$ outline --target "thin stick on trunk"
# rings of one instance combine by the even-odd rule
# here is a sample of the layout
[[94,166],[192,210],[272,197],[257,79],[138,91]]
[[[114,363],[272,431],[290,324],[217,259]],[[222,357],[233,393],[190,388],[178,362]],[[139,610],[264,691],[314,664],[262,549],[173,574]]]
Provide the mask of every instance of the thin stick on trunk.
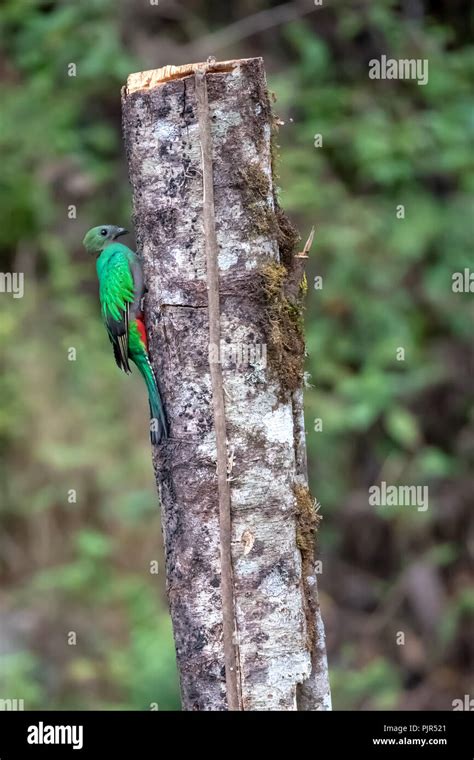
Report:
[[160,494],[166,555],[167,584],[184,710],[303,710],[331,709],[323,631],[319,611],[314,560],[314,535],[318,518],[307,485],[302,393],[304,350],[302,304],[305,283],[296,233],[277,203],[272,174],[274,120],[270,108],[262,59],[210,63],[206,69],[207,109],[199,76],[203,63],[131,75],[123,92],[123,123],[134,202],[135,225],[148,288],[145,308],[151,357],[160,385],[170,425],[170,438],[154,451],[155,471]]
[[[228,710],[236,711],[240,709],[240,701],[234,637],[236,632],[234,609],[232,560],[231,553],[231,507],[230,490],[227,473],[227,443],[223,381],[221,364],[210,354],[210,368],[216,440],[220,538],[222,612],[223,620],[223,636]],[[205,242],[208,298],[209,339],[210,349],[220,346],[220,313],[218,247],[215,225],[212,144],[205,69],[195,71],[195,84],[198,120],[202,154],[203,192],[203,221]]]

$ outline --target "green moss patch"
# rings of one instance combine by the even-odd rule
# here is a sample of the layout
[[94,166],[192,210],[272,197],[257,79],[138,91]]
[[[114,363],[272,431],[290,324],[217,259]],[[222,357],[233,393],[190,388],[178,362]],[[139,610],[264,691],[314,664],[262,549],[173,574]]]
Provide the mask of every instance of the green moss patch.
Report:
[[313,649],[315,633],[315,609],[313,599],[313,592],[307,581],[308,576],[314,575],[315,536],[320,520],[314,501],[307,486],[296,484],[294,488],[296,503],[296,533],[297,545],[301,553],[302,561],[302,571],[304,594],[303,593],[305,614],[307,625],[307,635],[309,652]]
[[302,305],[292,303],[284,295],[284,283],[287,276],[287,268],[282,264],[272,262],[264,265],[260,270],[263,282],[262,286],[265,298],[267,350],[268,361],[270,366],[276,374],[280,384],[283,400],[287,399],[288,395],[300,388],[303,381],[305,345],[303,327],[303,312]]

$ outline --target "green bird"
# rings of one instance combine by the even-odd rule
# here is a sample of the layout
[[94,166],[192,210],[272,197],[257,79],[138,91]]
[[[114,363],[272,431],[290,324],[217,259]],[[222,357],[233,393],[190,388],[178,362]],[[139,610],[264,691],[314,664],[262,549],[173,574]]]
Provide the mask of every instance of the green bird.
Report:
[[88,252],[96,256],[96,266],[99,283],[99,293],[102,317],[110,340],[112,344],[116,363],[126,373],[131,373],[130,361],[134,363],[145,380],[148,392],[151,419],[150,426],[150,436],[152,444],[157,444],[168,435],[163,406],[155,377],[148,354],[146,331],[142,311],[142,298],[145,290],[143,270],[135,252],[116,240],[129,232],[124,228],[112,225],[102,225],[90,229],[84,237],[83,244]]

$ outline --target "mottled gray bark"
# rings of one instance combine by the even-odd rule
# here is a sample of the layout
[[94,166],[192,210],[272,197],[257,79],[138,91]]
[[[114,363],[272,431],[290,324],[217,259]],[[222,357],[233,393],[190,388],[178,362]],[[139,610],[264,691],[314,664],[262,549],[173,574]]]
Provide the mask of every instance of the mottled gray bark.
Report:
[[192,65],[132,75],[123,91],[123,124],[134,202],[135,225],[148,288],[146,315],[152,361],[159,381],[170,425],[170,439],[154,450],[154,463],[161,501],[166,554],[167,587],[185,710],[227,710],[222,627],[216,450],[209,364],[219,352],[223,372],[232,518],[232,557],[234,581],[235,635],[241,710],[330,709],[323,629],[319,614],[312,548],[316,521],[306,482],[301,384],[303,343],[299,331],[301,283],[285,292],[285,283],[291,283],[294,233],[275,201],[272,173],[272,117],[261,58],[213,64],[206,77],[212,130],[216,229],[219,252],[221,347],[209,346],[201,148]]

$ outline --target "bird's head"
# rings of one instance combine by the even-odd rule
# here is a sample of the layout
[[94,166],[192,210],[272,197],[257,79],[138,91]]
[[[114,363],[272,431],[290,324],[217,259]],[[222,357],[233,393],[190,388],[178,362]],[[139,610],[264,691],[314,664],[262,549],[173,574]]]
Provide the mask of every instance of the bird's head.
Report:
[[129,232],[124,228],[113,225],[103,225],[92,228],[88,231],[83,240],[83,244],[87,251],[92,254],[100,254],[106,246],[121,236],[126,234]]

